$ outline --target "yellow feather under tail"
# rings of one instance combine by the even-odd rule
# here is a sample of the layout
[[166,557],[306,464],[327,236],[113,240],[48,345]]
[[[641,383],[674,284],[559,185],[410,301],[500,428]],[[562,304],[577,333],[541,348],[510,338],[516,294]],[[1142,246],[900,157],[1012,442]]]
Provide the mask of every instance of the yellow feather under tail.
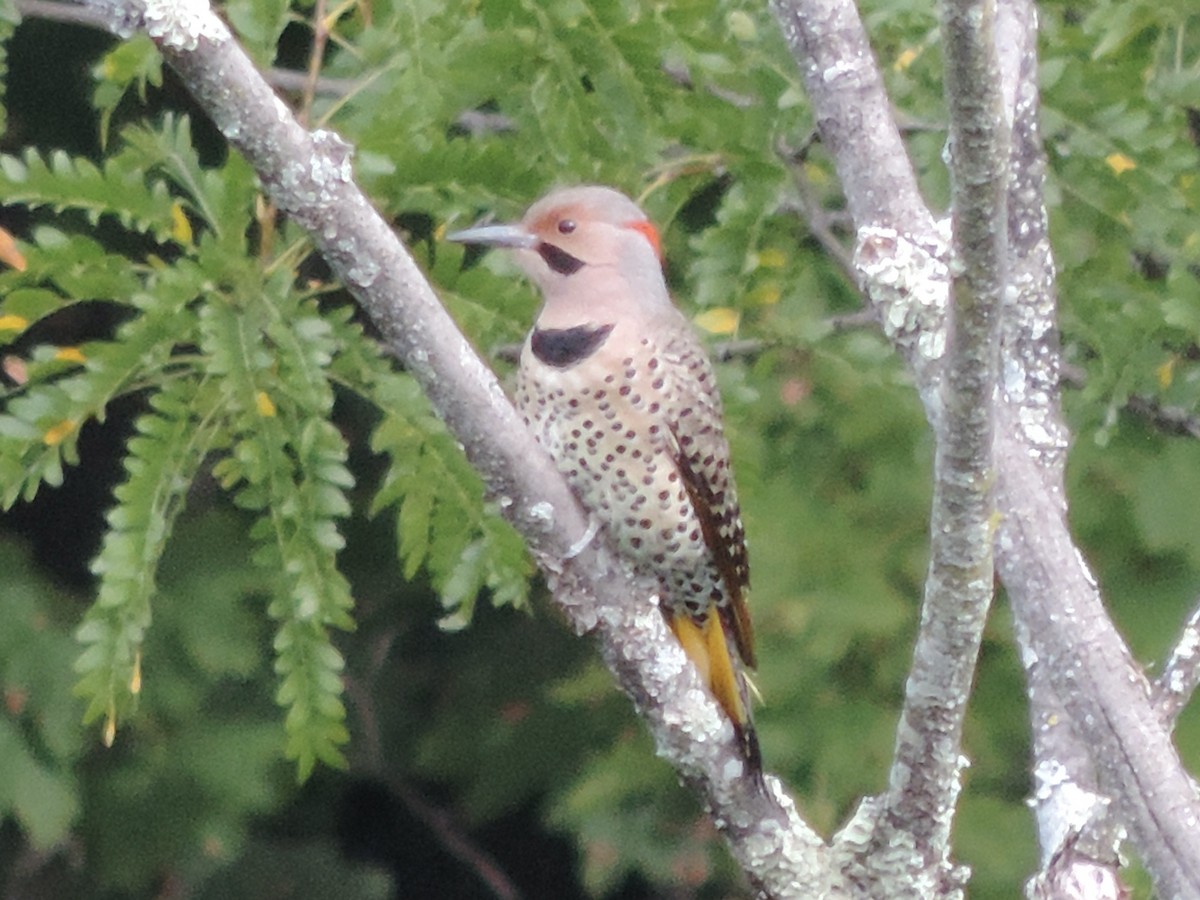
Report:
[[732,723],[750,773],[761,785],[762,781],[762,760],[756,733],[751,718],[746,691],[747,683],[744,676],[737,668],[732,656],[730,644],[718,615],[710,615],[698,623],[692,616],[669,613],[666,618],[686,654],[696,667],[703,681]]

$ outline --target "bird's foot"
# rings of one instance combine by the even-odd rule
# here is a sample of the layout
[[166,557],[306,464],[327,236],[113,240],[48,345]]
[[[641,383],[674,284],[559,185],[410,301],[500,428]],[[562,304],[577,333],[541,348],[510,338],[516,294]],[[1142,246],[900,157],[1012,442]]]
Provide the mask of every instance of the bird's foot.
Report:
[[600,528],[600,524],[596,518],[589,516],[587,529],[582,537],[568,548],[563,557],[564,561],[573,559],[583,552],[594,539],[598,533]]

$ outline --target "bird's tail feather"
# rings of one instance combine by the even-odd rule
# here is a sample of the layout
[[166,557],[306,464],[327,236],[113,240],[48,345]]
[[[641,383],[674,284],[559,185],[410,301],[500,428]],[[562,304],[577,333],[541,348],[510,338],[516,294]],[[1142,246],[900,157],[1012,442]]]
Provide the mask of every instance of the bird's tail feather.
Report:
[[734,658],[734,650],[719,615],[709,615],[698,621],[689,615],[668,613],[668,622],[686,653],[698,670],[704,682],[731,721],[750,775],[762,786],[763,781],[761,752],[751,716],[748,681]]

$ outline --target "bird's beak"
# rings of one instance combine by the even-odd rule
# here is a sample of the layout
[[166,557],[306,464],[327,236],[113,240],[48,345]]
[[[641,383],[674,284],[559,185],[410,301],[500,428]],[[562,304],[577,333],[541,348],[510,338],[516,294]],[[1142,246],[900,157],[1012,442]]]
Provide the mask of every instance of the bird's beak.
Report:
[[512,224],[482,226],[454,232],[446,235],[446,239],[453,242],[519,249],[534,248],[538,243],[538,239],[519,225]]

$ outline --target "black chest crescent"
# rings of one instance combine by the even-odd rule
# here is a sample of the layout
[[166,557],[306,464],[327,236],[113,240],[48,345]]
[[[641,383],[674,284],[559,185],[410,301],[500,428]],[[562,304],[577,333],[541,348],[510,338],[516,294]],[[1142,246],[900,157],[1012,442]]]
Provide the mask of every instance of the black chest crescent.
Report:
[[604,342],[614,327],[614,324],[597,326],[584,325],[566,329],[535,329],[531,336],[531,350],[538,360],[547,365],[558,368],[567,368],[576,364],[593,354]]

